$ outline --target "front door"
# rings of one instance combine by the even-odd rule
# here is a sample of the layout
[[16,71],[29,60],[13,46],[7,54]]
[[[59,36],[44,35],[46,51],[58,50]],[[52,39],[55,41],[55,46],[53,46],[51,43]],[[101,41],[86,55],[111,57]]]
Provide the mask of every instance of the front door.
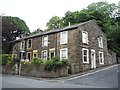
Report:
[[95,50],[92,49],[91,52],[91,67],[92,69],[96,68],[96,59]]

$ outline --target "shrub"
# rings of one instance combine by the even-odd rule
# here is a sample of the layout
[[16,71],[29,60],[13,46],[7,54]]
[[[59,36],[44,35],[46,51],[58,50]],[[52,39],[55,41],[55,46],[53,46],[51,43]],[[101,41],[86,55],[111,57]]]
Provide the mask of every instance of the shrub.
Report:
[[45,70],[49,70],[47,71],[52,70],[56,70],[56,69],[61,67],[62,66],[68,65],[68,60],[66,59],[60,60],[60,58],[59,57],[55,57],[52,59],[48,59],[50,60],[45,61]]
[[57,62],[60,61],[60,57],[57,56],[52,58],[53,62]]
[[34,58],[33,58],[31,63],[34,64],[41,64],[45,62],[41,59],[42,58],[36,57]]
[[28,64],[30,62],[29,59],[22,59],[19,61],[23,64]]
[[52,70],[54,67],[54,63],[52,59],[48,59],[50,60],[45,61],[44,65],[45,63],[45,70]]
[[11,64],[13,64],[13,62],[14,64],[13,59],[10,54],[1,54],[0,57],[2,57],[2,65]]
[[62,59],[61,61],[62,65],[69,65],[68,60],[66,59]]

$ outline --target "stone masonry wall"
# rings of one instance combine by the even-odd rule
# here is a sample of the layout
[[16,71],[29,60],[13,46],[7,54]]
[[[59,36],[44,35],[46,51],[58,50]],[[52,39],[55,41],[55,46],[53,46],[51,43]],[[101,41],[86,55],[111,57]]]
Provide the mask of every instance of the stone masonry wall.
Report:
[[67,76],[68,75],[68,71],[67,66],[61,67],[57,69],[54,71],[55,70],[48,71],[44,70],[44,65],[41,64],[37,65],[31,64],[33,65],[22,65],[21,75],[27,76],[40,77],[44,77],[49,78],[58,77]]

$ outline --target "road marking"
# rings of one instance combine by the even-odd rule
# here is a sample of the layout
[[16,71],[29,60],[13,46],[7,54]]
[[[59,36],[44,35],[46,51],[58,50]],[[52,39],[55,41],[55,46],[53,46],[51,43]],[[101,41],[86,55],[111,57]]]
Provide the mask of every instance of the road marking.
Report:
[[100,70],[89,73],[79,76],[73,77],[74,78],[64,79],[66,80],[70,80],[75,79],[81,77],[82,77],[93,74],[98,72],[103,71],[110,68],[117,66],[118,65],[114,65],[109,67],[108,67]]

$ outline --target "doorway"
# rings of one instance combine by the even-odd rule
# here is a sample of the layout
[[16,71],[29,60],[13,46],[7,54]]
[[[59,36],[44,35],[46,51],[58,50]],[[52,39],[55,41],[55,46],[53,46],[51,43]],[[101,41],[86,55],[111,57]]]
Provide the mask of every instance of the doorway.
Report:
[[91,69],[97,68],[96,67],[96,59],[95,50],[91,49]]

